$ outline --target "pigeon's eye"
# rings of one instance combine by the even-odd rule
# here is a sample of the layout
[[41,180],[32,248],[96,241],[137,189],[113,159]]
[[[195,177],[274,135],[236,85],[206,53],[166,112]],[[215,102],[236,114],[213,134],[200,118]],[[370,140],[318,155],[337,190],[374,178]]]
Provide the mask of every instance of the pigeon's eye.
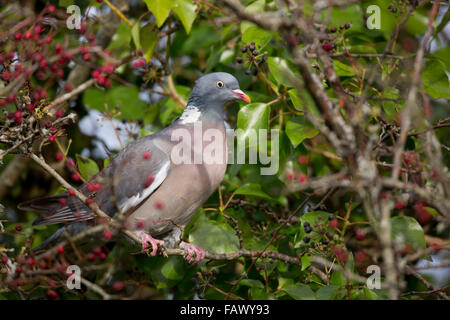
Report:
[[216,86],[219,88],[223,88],[224,86],[224,85],[223,81],[217,81]]

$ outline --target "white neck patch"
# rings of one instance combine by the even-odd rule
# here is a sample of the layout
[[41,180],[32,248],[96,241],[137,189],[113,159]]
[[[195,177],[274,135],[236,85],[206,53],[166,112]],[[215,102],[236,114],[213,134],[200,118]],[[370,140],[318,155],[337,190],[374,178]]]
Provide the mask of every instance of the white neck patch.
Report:
[[201,116],[201,112],[200,111],[196,106],[192,105],[188,105],[185,109],[181,115],[179,119],[181,124],[188,124],[193,123],[199,120]]

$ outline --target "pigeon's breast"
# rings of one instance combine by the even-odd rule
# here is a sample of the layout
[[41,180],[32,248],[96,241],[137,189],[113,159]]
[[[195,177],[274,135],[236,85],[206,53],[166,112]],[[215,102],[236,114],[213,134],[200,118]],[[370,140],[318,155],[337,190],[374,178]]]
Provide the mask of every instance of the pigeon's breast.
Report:
[[[217,125],[202,125],[202,129],[192,126],[179,128],[184,130],[177,133],[174,137],[171,148],[165,149],[170,152],[171,164],[169,174],[159,188],[147,199],[145,203],[129,216],[129,226],[134,226],[133,221],[144,220],[146,229],[153,235],[165,233],[177,225],[186,225],[200,207],[211,195],[217,188],[225,175],[227,164],[227,156],[225,127],[223,124]],[[183,139],[177,139],[180,135]]]

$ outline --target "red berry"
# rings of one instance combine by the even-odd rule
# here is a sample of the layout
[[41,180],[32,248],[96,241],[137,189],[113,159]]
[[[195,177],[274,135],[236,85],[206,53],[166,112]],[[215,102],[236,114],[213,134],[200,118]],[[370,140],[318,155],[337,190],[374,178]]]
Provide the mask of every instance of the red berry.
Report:
[[58,293],[54,290],[48,290],[46,294],[48,298],[53,300],[58,298],[59,297]]
[[53,142],[55,142],[55,136],[51,135],[53,136],[49,136],[48,139],[48,141]]
[[48,8],[48,11],[51,13],[55,12],[56,8],[54,5],[50,5]]
[[40,61],[40,67],[43,69],[47,69],[48,65],[48,62],[44,59]]
[[63,160],[64,156],[62,152],[57,152],[55,156],[55,160],[58,161],[58,162]]
[[98,255],[100,260],[105,260],[107,257],[107,255],[103,252],[102,252]]
[[15,35],[15,39],[16,41],[20,41],[22,38],[22,34],[20,33],[16,33]]
[[302,183],[307,181],[307,177],[304,173],[300,173],[298,179],[299,182]]
[[39,266],[40,269],[46,269],[47,267],[47,265],[45,261],[40,261]]
[[298,162],[302,165],[303,165],[307,164],[308,160],[307,156],[305,155],[300,155],[298,158]]
[[82,46],[80,50],[81,54],[85,54],[88,53],[88,50],[86,46]]
[[89,192],[92,192],[96,190],[94,185],[93,184],[89,184],[88,187]]
[[20,274],[22,271],[21,267],[16,267],[15,272],[16,274]]
[[404,206],[403,202],[399,201],[397,201],[395,205],[395,207],[397,210],[401,210]]
[[73,173],[71,177],[72,180],[76,182],[78,182],[80,179],[80,175],[77,173]]
[[98,78],[101,74],[100,70],[96,69],[94,70],[93,70],[91,75],[92,75],[93,78],[98,79]]
[[329,43],[325,41],[322,46],[324,50],[328,52],[329,51],[333,48],[332,47]]
[[86,204],[89,205],[93,204],[94,202],[95,201],[91,198],[87,198],[86,200]]
[[292,181],[294,179],[295,175],[292,171],[288,171],[290,172],[286,172],[285,176],[288,181]]
[[333,250],[333,252],[336,256],[342,265],[343,264],[348,260],[348,253],[345,249],[338,247],[334,247]]
[[50,35],[48,35],[47,37],[46,35],[45,42],[49,44],[53,41],[53,37]]
[[58,42],[55,46],[55,50],[56,54],[60,55],[62,53],[63,49],[61,44],[59,43]]
[[144,67],[146,63],[145,59],[141,58],[140,59],[134,60],[132,64],[132,66],[136,68],[143,67]]
[[114,69],[114,65],[110,64],[106,64],[108,65],[104,66],[103,71],[108,74],[109,74],[113,73],[115,68]]
[[125,285],[123,281],[115,281],[112,286],[115,291],[119,291],[123,290],[123,289]]
[[9,81],[11,77],[11,73],[10,71],[5,69],[2,73],[1,76],[1,78],[5,81]]
[[33,38],[33,35],[31,31],[26,31],[24,34],[24,36],[27,40],[28,38],[28,40]]
[[160,209],[162,209],[164,205],[163,204],[161,201],[156,201],[155,204],[155,208]]
[[65,250],[63,246],[61,245],[62,246],[58,246],[57,251],[59,254],[63,254]]
[[111,239],[112,235],[112,234],[109,230],[105,230],[103,234],[104,238],[108,240]]
[[34,28],[34,32],[36,35],[40,35],[42,33],[43,29],[41,25],[36,25]]
[[0,99],[0,107],[2,107],[6,106],[6,102],[7,104],[6,100],[2,99],[1,101]]
[[83,54],[83,57],[82,57],[84,61],[89,61],[91,57],[89,53]]
[[94,186],[96,190],[100,190],[102,187],[103,186],[99,183],[95,183]]
[[29,257],[27,260],[27,264],[31,266],[34,266],[35,262],[34,258],[33,257]]
[[93,253],[98,256],[102,253],[102,249],[100,247],[96,247],[93,249]]
[[106,81],[106,77],[101,75],[97,78],[98,83],[103,86],[104,84],[105,86]]
[[143,158],[146,160],[150,159],[151,156],[149,152],[144,152],[143,154]]
[[69,189],[68,191],[68,195],[70,196],[74,196],[75,195],[75,191],[73,189]]
[[95,260],[95,256],[94,253],[88,253],[87,255],[86,253],[86,258],[89,262],[93,262]]
[[6,265],[8,261],[8,258],[6,257],[2,257],[1,261],[2,263],[2,264]]
[[338,223],[337,219],[334,219],[329,222],[330,227],[335,228],[337,227],[339,223]]
[[365,233],[361,230],[356,230],[355,234],[355,238],[358,240],[364,240],[365,238]]
[[67,199],[63,198],[61,198],[60,197],[59,202],[61,206],[66,206],[67,204]]
[[22,225],[20,224],[18,224],[15,226],[15,230],[19,232],[22,231]]

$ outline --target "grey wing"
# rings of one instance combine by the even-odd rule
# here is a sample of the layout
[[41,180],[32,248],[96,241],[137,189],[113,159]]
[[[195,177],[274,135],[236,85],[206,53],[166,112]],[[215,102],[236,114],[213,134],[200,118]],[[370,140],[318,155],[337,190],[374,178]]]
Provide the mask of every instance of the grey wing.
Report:
[[[79,188],[80,192],[94,200],[104,212],[113,217],[118,210],[124,213],[138,206],[158,188],[167,176],[170,169],[170,157],[156,145],[150,135],[133,142],[123,150],[100,172]],[[76,197],[70,196],[66,193],[46,198],[36,199],[19,204],[19,209],[45,212],[45,214],[35,220],[34,225],[41,225],[59,223],[69,223],[90,220],[96,217],[87,206]],[[88,187],[99,183],[101,188],[91,192]],[[67,201],[61,202],[62,197]],[[150,157],[144,156],[146,153]]]

